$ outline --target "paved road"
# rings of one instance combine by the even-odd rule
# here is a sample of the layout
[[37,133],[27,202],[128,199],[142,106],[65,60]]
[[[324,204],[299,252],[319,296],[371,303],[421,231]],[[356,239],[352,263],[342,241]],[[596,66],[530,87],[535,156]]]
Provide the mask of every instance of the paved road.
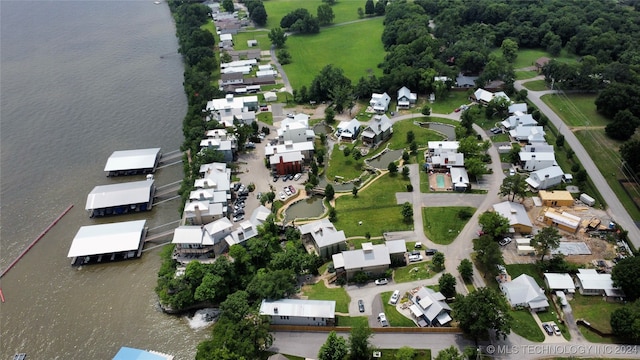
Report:
[[[541,100],[541,96],[554,92],[552,91],[534,91],[528,90],[528,97],[531,102],[537,106],[540,110],[555,126],[565,138],[566,141],[572,149],[589,175],[595,186],[600,192],[607,203],[607,213],[628,232],[628,237],[631,242],[636,248],[640,248],[640,231],[633,220],[619,200],[583,146],[569,127],[565,125],[561,118],[557,115]],[[523,82],[542,79],[542,77],[537,77],[532,79],[516,81],[514,85],[517,90],[524,89]]]

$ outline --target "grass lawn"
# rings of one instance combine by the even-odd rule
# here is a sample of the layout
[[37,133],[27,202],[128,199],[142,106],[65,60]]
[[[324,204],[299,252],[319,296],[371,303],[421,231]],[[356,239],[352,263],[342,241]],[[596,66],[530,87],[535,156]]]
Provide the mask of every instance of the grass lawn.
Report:
[[[327,28],[323,28],[319,34],[307,35],[296,35],[288,37],[286,47],[292,56],[292,63],[284,65],[284,69],[293,88],[299,88],[304,85],[308,87],[316,76],[325,65],[330,64],[343,69],[345,75],[355,84],[359,78],[367,75],[371,72],[379,77],[382,75],[381,70],[376,66],[383,61],[385,54],[383,46],[380,40],[383,29],[383,17],[370,20],[346,25]],[[354,61],[354,54],[358,54],[357,61]],[[266,5],[271,2],[265,2]]]
[[407,119],[394,123],[393,128],[393,134],[389,141],[389,147],[392,149],[400,149],[409,148],[410,143],[407,143],[407,133],[411,130],[415,136],[415,141],[419,147],[426,146],[429,141],[439,141],[443,140],[443,136],[436,132],[427,128],[424,128],[418,125],[414,124],[414,119]]
[[454,240],[468,221],[468,219],[464,220],[458,217],[458,213],[464,209],[468,210],[471,214],[475,213],[476,209],[472,207],[427,207],[422,209],[422,213],[425,233],[430,240],[437,244],[447,245],[454,241]]
[[[432,360],[431,353],[431,349],[414,349],[414,356],[411,360]],[[396,360],[396,353],[399,349],[378,349],[381,353],[380,360]]]
[[[332,180],[337,176],[341,177],[345,180],[350,180],[356,178],[361,175],[363,171],[364,159],[355,160],[351,154],[345,157],[343,150],[340,149],[341,144],[335,144],[329,160],[326,175],[328,179]],[[352,147],[350,144],[342,146],[347,146]]]
[[[392,327],[416,327],[415,323],[410,319],[401,314],[396,308],[397,307],[388,303],[393,292],[393,291],[385,292],[380,294],[384,308],[385,316],[386,314],[387,319]],[[405,294],[401,294],[402,297]]]
[[256,115],[257,120],[261,122],[269,125],[273,125],[273,114],[270,112],[261,112]]
[[[631,198],[625,191],[621,184],[616,180],[624,178],[620,171],[621,161],[618,150],[620,143],[609,138],[605,135],[604,130],[582,130],[574,132],[587,151],[600,171],[607,181],[607,182],[630,215],[634,219],[640,219],[640,212]],[[635,194],[636,199],[638,200],[638,194]]]
[[311,285],[305,285],[302,290],[304,295],[308,296],[308,299],[315,300],[336,300],[336,305],[335,312],[348,313],[348,306],[350,301],[350,297],[347,293],[344,288],[327,288],[322,280],[321,282]]
[[426,122],[430,122],[446,124],[454,126],[454,127],[460,124],[460,122],[458,121],[446,118],[436,117],[425,117],[421,119],[418,119],[418,121]]
[[[447,114],[451,113],[462,104],[466,104],[470,103],[469,96],[472,92],[470,91],[449,91],[445,98],[436,99],[435,103],[429,104],[429,105],[433,114]],[[417,112],[420,112],[425,102],[416,105]]]
[[504,133],[503,134],[499,134],[491,136],[491,141],[494,142],[510,142],[510,138],[508,134]]
[[509,312],[513,318],[512,331],[517,334],[531,341],[538,342],[544,342],[545,336],[542,332],[542,330],[537,324],[529,310],[513,310]]
[[505,266],[509,275],[514,279],[522,274],[526,274],[534,278],[539,286],[544,287],[545,284],[541,274],[540,273],[537,266],[534,264],[510,264]]
[[[384,232],[410,230],[413,225],[404,223],[401,211],[402,205],[396,204],[395,193],[406,191],[407,181],[400,176],[392,177],[386,174],[364,189],[359,191],[357,198],[349,195],[340,197],[336,199],[337,220],[334,224],[338,230],[344,230],[347,237],[356,236],[364,236],[368,232],[374,237],[381,236]],[[363,225],[358,225],[361,220]]]
[[[285,15],[294,10],[300,8],[305,8],[315,17],[317,13],[317,7],[323,3],[321,0],[308,0],[304,1],[294,0],[272,0],[263,2],[268,15],[266,27],[270,29],[276,27],[280,26],[280,21]],[[349,1],[338,1],[332,8],[335,16],[334,20],[334,24],[350,21],[358,19],[357,9],[361,6],[364,10],[364,3]],[[325,29],[322,27],[321,32]]]
[[605,126],[611,122],[596,111],[595,101],[597,94],[549,94],[543,96],[542,99],[568,126]]
[[541,322],[545,323],[548,322],[555,322],[561,330],[562,334],[565,339],[570,340],[571,336],[570,332],[568,328],[565,324],[561,323],[554,309],[551,305],[550,310],[542,312],[538,312],[537,314]]
[[[513,66],[515,70],[526,67],[534,66],[536,60],[541,57],[545,57],[552,58],[559,61],[566,62],[576,62],[576,57],[568,54],[567,52],[563,50],[559,57],[554,57],[550,54],[544,50],[540,49],[522,49],[518,51],[518,54]],[[500,51],[498,48],[498,52]]]
[[542,91],[549,90],[545,81],[543,80],[537,80],[533,81],[530,81],[523,84],[524,87],[529,90],[534,91]]
[[427,261],[425,262],[414,263],[407,266],[395,269],[393,278],[395,282],[399,283],[420,280],[428,279],[434,276],[437,273],[431,269],[431,261]]
[[352,317],[348,316],[336,315],[337,319],[337,326],[354,327],[352,326],[368,324],[368,318],[365,316],[360,316]]
[[[234,50],[246,50],[250,49],[254,50],[258,48],[261,50],[269,50],[271,46],[271,42],[268,36],[268,31],[255,30],[253,31],[244,31],[233,35],[234,46]],[[258,47],[248,47],[247,42],[249,40],[258,40]]]
[[362,249],[362,244],[365,243],[371,242],[375,245],[379,244],[383,244],[385,242],[383,238],[377,239],[368,239],[368,241],[365,237],[365,239],[350,239],[346,241],[355,249]]
[[538,75],[538,72],[536,71],[517,71],[515,72],[516,78],[516,80],[520,80],[529,79],[534,77]]
[[570,304],[576,319],[583,319],[589,322],[594,327],[603,332],[611,332],[612,330],[610,324],[610,316],[614,311],[623,307],[623,304],[617,303],[607,302],[600,296],[584,296],[576,292],[572,300],[570,300]]

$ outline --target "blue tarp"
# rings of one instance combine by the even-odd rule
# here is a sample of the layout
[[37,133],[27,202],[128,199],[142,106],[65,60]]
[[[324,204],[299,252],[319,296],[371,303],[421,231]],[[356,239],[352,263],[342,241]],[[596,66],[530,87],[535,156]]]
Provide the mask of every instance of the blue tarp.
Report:
[[121,347],[120,349],[113,359],[114,360],[166,360],[166,357],[159,355],[155,354],[142,350],[126,347]]

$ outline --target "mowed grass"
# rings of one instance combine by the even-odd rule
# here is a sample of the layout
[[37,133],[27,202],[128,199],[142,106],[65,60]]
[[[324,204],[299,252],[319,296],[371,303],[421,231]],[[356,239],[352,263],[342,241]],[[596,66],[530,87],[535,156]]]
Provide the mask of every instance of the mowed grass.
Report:
[[516,79],[516,80],[520,80],[529,79],[535,77],[540,74],[536,71],[532,71],[526,70],[528,71],[515,71]]
[[530,310],[513,310],[509,312],[513,318],[512,329],[513,332],[531,341],[538,342],[544,342],[545,336],[542,332],[542,330],[537,324],[535,320],[529,311]]
[[[401,212],[402,206],[396,203],[395,192],[405,192],[407,181],[399,175],[392,177],[387,173],[367,187],[359,191],[356,199],[350,195],[342,196],[336,199],[337,222],[333,222],[338,230],[344,230],[347,237],[358,236],[364,236],[368,232],[372,237],[381,236],[384,232],[410,230],[413,226],[404,222]],[[358,225],[361,220],[363,225]]]
[[348,306],[350,302],[350,297],[344,288],[327,288],[323,281],[317,283],[312,285],[305,285],[302,290],[303,294],[309,297],[307,299],[316,300],[336,300],[336,312],[348,313]]
[[366,76],[372,73],[379,77],[383,74],[377,65],[383,61],[385,54],[381,39],[383,28],[383,17],[346,25],[320,29],[320,34],[308,35],[295,35],[288,37],[286,47],[292,56],[292,63],[283,67],[293,88],[299,88],[304,85],[308,87],[322,68],[329,64],[344,70],[344,74],[355,84],[360,77]]
[[413,263],[404,267],[398,268],[394,270],[393,280],[397,283],[410,282],[412,281],[429,279],[438,273],[433,271],[431,267],[431,261],[425,261],[423,262]]
[[558,61],[570,63],[577,61],[575,56],[568,54],[564,49],[561,53],[559,57],[555,57],[550,54],[544,50],[540,49],[522,49],[518,51],[518,54],[513,66],[515,70],[518,69],[533,66],[535,66],[535,62],[538,58],[543,57],[547,57]]
[[357,316],[353,317],[340,315],[336,315],[337,319],[337,326],[352,327],[356,326],[357,325],[368,325],[368,318],[365,316]]
[[[343,150],[340,149],[341,144],[335,144],[329,160],[326,175],[329,180],[334,180],[337,176],[341,177],[345,180],[350,180],[356,178],[363,173],[364,157],[356,161],[352,154],[353,150],[346,157]],[[343,146],[354,147],[349,144],[343,144]]]
[[[451,91],[447,92],[446,96],[441,98],[437,98],[434,102],[428,104],[431,108],[432,114],[448,114],[454,112],[454,110],[464,104],[470,103],[469,96],[472,92],[467,90],[460,91]],[[426,100],[414,107],[416,112],[421,112],[422,107]]]
[[[390,326],[395,327],[416,327],[416,325],[413,321],[402,314],[398,311],[395,305],[390,305],[389,301],[393,291],[385,292],[380,294],[384,309],[385,314],[389,322]],[[402,293],[401,297],[405,295]],[[400,303],[400,301],[397,302]]]
[[[390,140],[389,145],[390,148],[395,150],[400,149],[409,149],[410,143],[407,142],[407,133],[411,130],[415,136],[414,140],[419,147],[425,147],[429,141],[441,141],[444,137],[438,133],[427,128],[424,128],[418,125],[414,124],[415,119],[408,119],[397,122],[393,125],[393,134]],[[417,121],[425,121],[428,119],[424,118],[422,119],[417,119]]]
[[468,219],[462,219],[457,215],[463,210],[468,210],[471,214],[475,213],[476,209],[472,207],[428,207],[422,209],[422,213],[425,233],[433,243],[447,245],[454,241],[458,234],[468,221]]
[[[250,31],[240,32],[234,35],[233,34],[234,46],[234,50],[245,50],[252,49],[269,50],[271,46],[271,42],[268,37],[268,31]],[[248,47],[247,42],[249,40],[258,40],[258,47]]]
[[[573,313],[576,319],[582,319],[588,322],[594,327],[603,332],[608,333],[612,332],[610,324],[610,316],[614,311],[623,307],[623,304],[604,301],[601,296],[584,296],[576,292],[570,303]],[[603,338],[579,325],[581,332],[589,341],[608,342],[616,340],[612,338]]]
[[549,90],[548,86],[544,80],[536,80],[532,81],[529,81],[523,84],[524,87],[529,90],[534,91],[542,91]]
[[[576,136],[585,148],[608,183],[631,217],[635,220],[640,219],[640,212],[632,199],[626,192],[617,179],[625,178],[620,170],[621,164],[621,159],[618,150],[621,143],[613,140],[606,136],[603,129],[596,130],[582,130],[574,132]],[[638,193],[633,195],[638,198]]]
[[545,284],[536,264],[510,264],[505,266],[509,275],[514,279],[522,274],[526,274],[534,278],[534,279],[539,286],[544,287]]
[[[263,3],[267,12],[267,22],[266,27],[269,29],[280,26],[280,22],[283,17],[294,10],[301,8],[307,9],[315,18],[317,14],[317,7],[324,3],[320,0],[307,0],[303,1],[297,0],[270,0]],[[332,8],[335,16],[333,24],[337,24],[358,19],[357,9],[361,6],[364,10],[364,2],[343,0],[337,2]]]
[[569,126],[605,126],[612,122],[597,112],[595,101],[597,95],[593,94],[551,94],[542,96],[542,100]]
[[[411,360],[431,360],[432,358],[430,349],[414,349],[414,356]],[[394,360],[398,359],[395,354],[400,350],[398,349],[377,349],[381,354],[380,360]]]

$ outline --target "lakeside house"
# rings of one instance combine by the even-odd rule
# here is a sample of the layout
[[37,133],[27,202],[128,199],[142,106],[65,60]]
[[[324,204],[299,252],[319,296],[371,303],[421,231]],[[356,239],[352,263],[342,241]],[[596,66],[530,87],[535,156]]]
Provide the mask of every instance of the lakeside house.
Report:
[[368,146],[372,147],[388,139],[391,135],[393,131],[392,124],[390,120],[387,116],[383,114],[384,115],[376,115],[370,123],[362,132],[361,138],[364,144]]
[[373,93],[370,100],[369,104],[372,109],[378,114],[383,114],[388,111],[388,107],[391,101],[391,98],[386,92],[381,94],[377,93]]
[[277,325],[317,326],[332,326],[336,324],[335,311],[336,302],[332,300],[311,300],[289,299],[274,300],[276,301],[266,300],[262,301],[259,311],[260,315],[267,316],[270,320],[270,324]]
[[298,226],[303,242],[311,243],[320,258],[328,258],[337,253],[346,250],[346,237],[344,231],[338,231],[331,222],[326,218]]
[[344,275],[348,281],[357,273],[361,271],[372,276],[383,274],[390,267],[391,261],[389,250],[384,244],[374,245],[372,242],[362,243],[362,249],[351,250],[332,255],[334,266],[338,275]]

